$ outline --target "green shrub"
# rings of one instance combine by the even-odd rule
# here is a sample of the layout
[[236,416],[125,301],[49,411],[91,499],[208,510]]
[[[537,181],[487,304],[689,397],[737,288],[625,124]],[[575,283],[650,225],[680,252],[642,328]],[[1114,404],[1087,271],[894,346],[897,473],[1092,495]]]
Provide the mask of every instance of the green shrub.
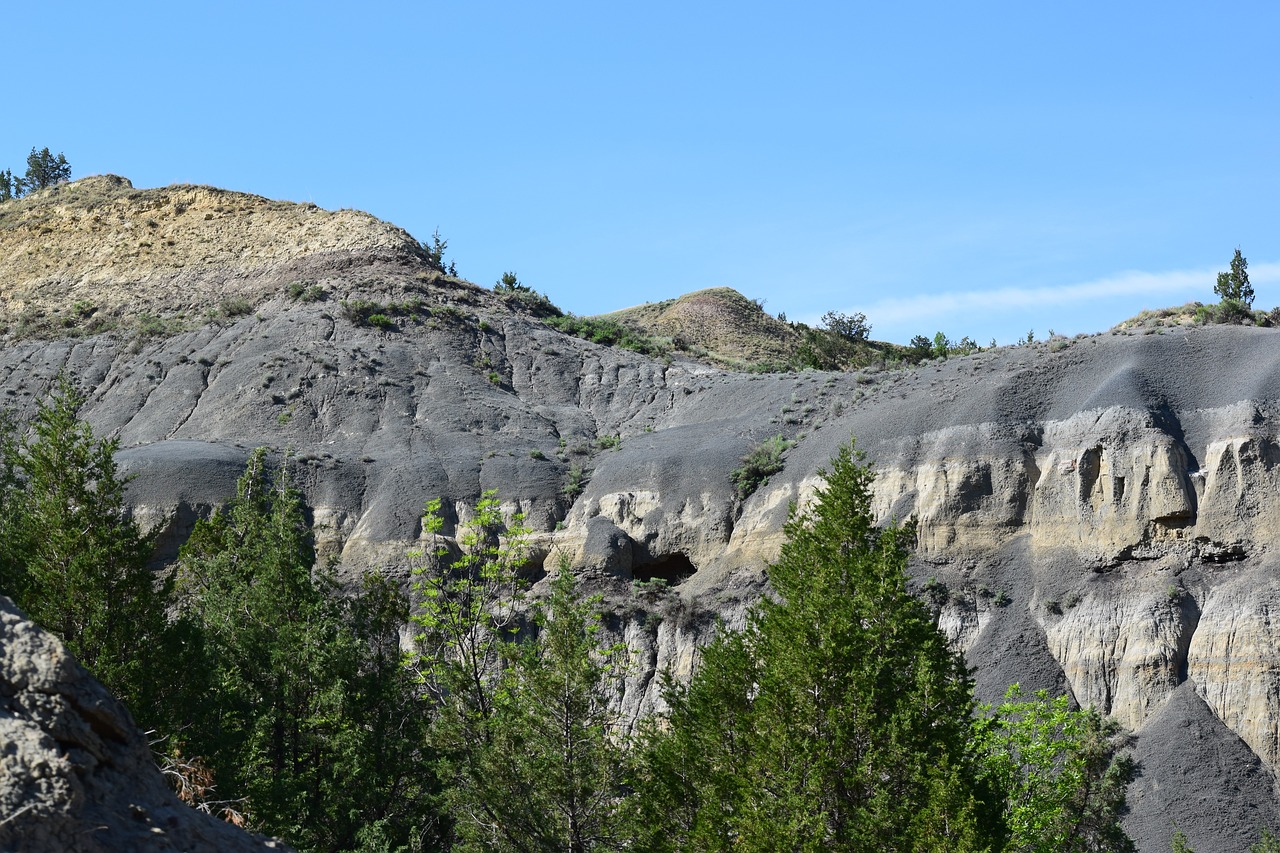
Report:
[[180,331],[181,325],[178,321],[158,316],[147,312],[144,312],[137,317],[136,324],[137,335],[140,340],[147,340],[158,337],[164,337]]
[[565,485],[561,488],[561,494],[571,500],[575,499],[581,494],[585,487],[586,481],[586,474],[581,466],[575,464],[570,466],[567,478]]
[[1223,299],[1220,303],[1198,306],[1195,311],[1195,322],[1202,325],[1211,324],[1224,324],[1239,325],[1256,319],[1254,313],[1245,302],[1231,299]]
[[252,312],[253,308],[252,304],[249,300],[241,298],[229,298],[222,301],[220,305],[220,311],[223,316],[228,318],[232,318],[246,315]]
[[1230,324],[1239,325],[1253,318],[1253,313],[1246,302],[1233,299],[1224,299],[1219,304],[1217,314],[1217,322],[1221,324]]
[[309,285],[303,281],[293,281],[286,286],[286,291],[289,297],[294,300],[309,303],[324,300],[329,294],[320,284],[313,283]]
[[394,320],[389,315],[397,312],[397,306],[389,305],[363,300],[351,300],[341,302],[344,317],[357,326],[368,326],[390,331],[396,328]]
[[782,458],[786,450],[794,446],[794,442],[779,434],[763,440],[741,459],[741,466],[732,472],[731,479],[735,486],[739,499],[743,501],[761,486],[767,483],[769,476],[785,467]]

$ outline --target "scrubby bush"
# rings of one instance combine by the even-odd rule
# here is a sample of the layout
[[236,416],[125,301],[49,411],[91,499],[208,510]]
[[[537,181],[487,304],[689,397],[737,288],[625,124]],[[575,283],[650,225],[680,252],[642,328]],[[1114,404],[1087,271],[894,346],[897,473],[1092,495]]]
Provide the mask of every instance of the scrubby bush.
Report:
[[732,472],[731,477],[739,499],[744,500],[767,482],[769,476],[781,470],[784,466],[782,459],[784,453],[795,444],[779,433],[759,443],[741,459],[741,466]]
[[223,300],[220,305],[220,311],[223,316],[227,318],[232,318],[246,315],[252,312],[253,308],[252,304],[249,300],[242,298],[234,297]]
[[543,318],[547,324],[568,334],[606,346],[617,346],[644,354],[653,355],[661,355],[665,350],[655,338],[644,334],[629,326],[607,318],[579,317],[570,313],[565,315]]
[[290,298],[296,301],[308,303],[324,300],[328,295],[327,291],[317,283],[308,284],[303,281],[294,281],[287,284],[286,291]]
[[501,295],[508,306],[520,308],[537,317],[563,317],[563,311],[553,304],[548,297],[519,282],[515,272],[504,272],[501,278],[494,286],[494,293]]

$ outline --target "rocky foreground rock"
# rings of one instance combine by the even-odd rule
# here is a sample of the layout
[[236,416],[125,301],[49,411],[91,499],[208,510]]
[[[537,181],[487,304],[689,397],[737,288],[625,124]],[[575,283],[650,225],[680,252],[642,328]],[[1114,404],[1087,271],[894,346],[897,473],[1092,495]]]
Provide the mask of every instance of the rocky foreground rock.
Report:
[[188,853],[223,853],[288,849],[281,844],[256,837],[181,803],[163,779],[146,741],[123,706],[83,670],[57,639],[25,618],[7,597],[0,596],[0,850],[27,853],[89,853],[125,851],[184,851]]
[[[172,555],[196,518],[229,496],[249,450],[267,444],[292,458],[321,529],[321,544],[349,576],[371,568],[407,581],[406,551],[418,543],[423,502],[441,496],[451,530],[482,491],[496,488],[507,510],[523,512],[535,530],[532,579],[563,558],[607,600],[610,624],[636,655],[620,705],[634,719],[659,707],[657,672],[688,672],[719,617],[733,624],[763,588],[763,567],[777,554],[789,504],[806,500],[835,449],[853,436],[877,467],[876,500],[882,520],[918,518],[915,584],[937,607],[940,625],[974,665],[981,698],[996,702],[1010,683],[1061,690],[1112,715],[1132,731],[1141,774],[1131,790],[1130,829],[1144,851],[1166,850],[1176,824],[1197,850],[1244,851],[1264,826],[1280,827],[1280,635],[1272,624],[1280,606],[1280,331],[1237,327],[1159,329],[1000,349],[912,369],[790,374],[735,374],[676,357],[653,358],[568,337],[543,324],[516,300],[434,272],[411,237],[361,214],[337,214],[198,188],[141,191],[95,178],[79,203],[72,188],[32,202],[0,236],[10,337],[0,354],[0,399],[27,413],[59,371],[69,372],[90,392],[85,414],[100,432],[120,436],[138,516],[164,529],[163,551]],[[783,469],[743,500],[730,478],[746,452],[776,433],[795,441]],[[127,309],[134,291],[158,322],[138,325]]]

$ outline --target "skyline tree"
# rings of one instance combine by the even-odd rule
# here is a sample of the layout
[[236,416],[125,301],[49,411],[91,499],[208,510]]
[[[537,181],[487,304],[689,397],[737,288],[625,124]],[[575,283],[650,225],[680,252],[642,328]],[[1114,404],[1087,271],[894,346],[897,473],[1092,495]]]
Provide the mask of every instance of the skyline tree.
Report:
[[27,158],[27,169],[22,181],[22,191],[26,193],[46,188],[69,180],[71,176],[71,167],[63,153],[53,155],[48,147],[38,150],[33,147]]
[[1229,270],[1218,273],[1214,291],[1222,301],[1238,303],[1246,309],[1251,308],[1254,298],[1254,291],[1250,283],[1247,268],[1247,260],[1243,256],[1241,250],[1238,246],[1234,251]]

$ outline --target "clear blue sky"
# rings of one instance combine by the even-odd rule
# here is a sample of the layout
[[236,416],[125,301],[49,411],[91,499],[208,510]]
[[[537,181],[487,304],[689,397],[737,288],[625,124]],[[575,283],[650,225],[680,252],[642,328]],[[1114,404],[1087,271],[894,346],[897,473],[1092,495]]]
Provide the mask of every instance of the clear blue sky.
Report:
[[904,342],[917,332],[1009,342],[1027,333],[1098,331],[1146,307],[1212,299],[1214,275],[1241,246],[1262,308],[1280,303],[1280,4],[1273,2],[870,3],[350,2],[49,2],[5,10],[7,115],[0,129],[0,164],[21,171],[32,145],[65,152],[76,176],[112,171],[142,187],[192,181],[335,208],[362,208],[425,239],[438,226],[462,275],[484,285],[509,270],[568,310],[587,315],[723,284],[766,302],[766,310],[813,322],[827,309],[866,312],[876,338]]

